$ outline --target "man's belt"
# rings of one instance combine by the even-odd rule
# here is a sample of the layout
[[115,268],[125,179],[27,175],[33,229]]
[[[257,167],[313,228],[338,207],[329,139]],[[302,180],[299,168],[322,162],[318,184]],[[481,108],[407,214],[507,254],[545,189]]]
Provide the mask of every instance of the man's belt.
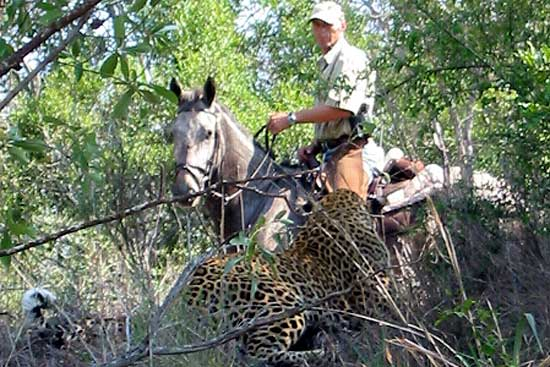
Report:
[[338,147],[345,143],[349,143],[357,145],[361,148],[366,142],[365,137],[358,137],[352,138],[348,135],[345,135],[338,138],[334,139],[327,140],[320,143],[322,151],[325,152],[329,150],[333,150]]
[[321,148],[323,152],[334,149],[341,145],[350,141],[350,136],[348,135],[344,135],[340,137],[339,138],[326,140],[320,143],[321,144]]

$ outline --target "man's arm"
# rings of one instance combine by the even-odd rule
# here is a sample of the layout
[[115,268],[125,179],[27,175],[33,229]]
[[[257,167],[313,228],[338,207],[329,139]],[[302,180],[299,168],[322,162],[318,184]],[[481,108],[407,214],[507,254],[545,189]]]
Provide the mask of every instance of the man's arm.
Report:
[[[295,112],[297,123],[322,123],[347,118],[353,114],[349,111],[322,104],[311,108],[302,110]],[[284,112],[277,112],[269,116],[268,127],[271,133],[276,134],[286,129],[290,126],[288,119],[288,113]]]

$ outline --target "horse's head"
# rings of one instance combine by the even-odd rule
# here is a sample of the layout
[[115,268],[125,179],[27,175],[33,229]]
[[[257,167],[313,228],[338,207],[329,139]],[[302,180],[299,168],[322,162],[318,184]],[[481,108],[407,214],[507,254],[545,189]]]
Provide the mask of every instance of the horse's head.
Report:
[[[174,195],[184,195],[204,190],[213,172],[213,167],[219,159],[219,147],[218,118],[211,108],[214,100],[216,90],[214,82],[211,78],[208,78],[202,90],[183,92],[174,78],[169,85],[171,90],[179,99],[178,112],[171,128],[171,132],[174,143],[174,153],[176,165],[176,177],[172,190]],[[198,198],[182,204],[193,205],[198,204]]]

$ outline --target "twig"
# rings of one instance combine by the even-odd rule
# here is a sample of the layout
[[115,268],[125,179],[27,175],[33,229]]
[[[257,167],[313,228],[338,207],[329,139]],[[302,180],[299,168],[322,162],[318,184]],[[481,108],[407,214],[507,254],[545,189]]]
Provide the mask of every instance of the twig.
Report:
[[195,194],[173,197],[168,199],[166,198],[144,203],[127,209],[121,212],[80,224],[71,226],[60,231],[26,243],[16,245],[8,249],[0,250],[0,257],[9,256],[58,239],[67,235],[102,224],[105,224],[113,221],[117,221],[129,216],[157,206],[159,205],[172,203],[202,195],[205,192],[199,192]]
[[482,63],[481,64],[463,65],[454,65],[426,70],[421,73],[415,73],[396,84],[387,88],[379,93],[377,93],[377,96],[382,97],[410,82],[413,80],[418,78],[422,75],[428,75],[448,71],[462,70],[473,69],[492,68],[490,64]]
[[[156,348],[151,351],[148,350],[148,337],[134,351],[126,355],[101,365],[103,367],[119,367],[128,366],[140,360],[151,352],[154,355],[170,355],[187,354],[213,348],[226,343],[243,335],[252,330],[262,326],[271,324],[322,304],[333,298],[350,292],[352,288],[348,288],[330,294],[313,302],[304,304],[274,315],[270,317],[266,317],[254,319],[240,327],[232,329],[214,338],[199,343],[186,345],[174,348]],[[183,278],[187,279],[192,272],[187,271],[194,268],[197,264],[195,263],[186,269],[172,290],[166,300],[173,294],[179,294],[184,285]],[[153,319],[153,321],[160,321],[160,316],[163,308],[162,306]],[[182,286],[177,290],[172,292],[176,286]],[[201,258],[206,258],[204,254]]]
[[34,50],[56,33],[77,19],[84,16],[86,14],[98,4],[102,0],[89,0],[79,7],[75,9],[70,13],[58,20],[52,23],[22,47],[13,54],[0,63],[0,77],[4,76],[9,70],[17,68],[19,64],[23,61],[23,58]]
[[401,338],[397,339],[387,340],[391,344],[402,347],[410,351],[412,350],[423,353],[425,355],[430,359],[437,359],[445,364],[445,365],[453,367],[458,367],[460,366],[444,358],[440,355],[434,352],[429,350],[422,346],[411,341],[407,339],[402,339]]
[[192,194],[177,196],[170,198],[163,198],[141,204],[124,210],[124,211],[83,223],[74,225],[57,232],[32,241],[16,245],[7,249],[0,249],[0,257],[9,256],[38,246],[58,239],[65,236],[79,231],[85,229],[123,219],[127,217],[157,206],[162,205],[175,203],[181,201],[186,201],[210,193],[221,185],[236,185],[254,181],[273,180],[284,178],[298,177],[314,170],[309,170],[296,173],[259,177],[233,181],[224,181],[212,185],[203,190]]
[[71,32],[65,40],[56,48],[33,70],[12,90],[8,93],[6,97],[0,102],[0,111],[6,106],[7,106],[12,99],[43,69],[51,62],[66,48],[68,44],[72,42],[74,38],[78,35],[80,30],[84,25],[88,19],[91,13],[87,13],[86,15],[82,17],[76,26]]

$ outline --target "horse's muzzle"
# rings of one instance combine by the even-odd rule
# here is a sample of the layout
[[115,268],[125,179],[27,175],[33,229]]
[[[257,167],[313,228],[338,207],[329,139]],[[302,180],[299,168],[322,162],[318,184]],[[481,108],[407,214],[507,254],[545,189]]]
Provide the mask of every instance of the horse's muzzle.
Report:
[[[196,186],[193,180],[189,176],[186,172],[181,171],[176,174],[175,182],[172,186],[172,194],[175,196],[185,196],[190,195],[198,191],[198,187],[193,187]],[[191,198],[179,200],[178,203],[184,206],[194,206],[199,202],[199,197],[191,197]]]

